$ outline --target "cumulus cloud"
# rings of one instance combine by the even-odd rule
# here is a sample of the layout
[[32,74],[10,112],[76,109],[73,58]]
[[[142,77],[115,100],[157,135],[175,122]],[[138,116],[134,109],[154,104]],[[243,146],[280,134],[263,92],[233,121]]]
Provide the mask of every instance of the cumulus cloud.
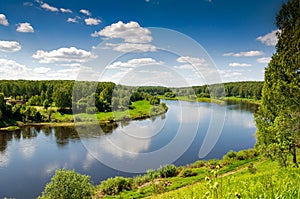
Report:
[[223,54],[223,56],[227,56],[242,57],[250,57],[263,55],[263,52],[261,51],[255,50],[251,50],[253,51],[249,51],[237,53],[231,53],[233,52]]
[[110,25],[99,31],[92,34],[93,37],[101,36],[109,38],[117,38],[122,39],[126,42],[133,43],[147,43],[152,41],[151,33],[148,29],[144,28],[143,28],[136,22],[132,21],[128,23],[124,23],[121,21],[118,22]]
[[[182,56],[176,59],[176,61],[180,63],[187,63],[191,64],[196,67],[203,67],[207,66],[207,64],[205,60],[206,59],[195,57],[186,56]],[[180,68],[184,69],[187,69],[187,66],[183,66]]]
[[133,59],[126,61],[128,62],[123,62],[119,61],[115,62],[107,67],[107,68],[112,69],[131,69],[139,66],[156,65],[161,65],[165,62],[158,61],[152,58],[136,58],[138,59]]
[[73,12],[69,9],[60,8],[60,11],[63,13],[71,13]]
[[142,43],[119,43],[115,44],[111,43],[106,43],[106,45],[104,46],[110,47],[114,50],[116,51],[123,52],[153,52],[157,50],[157,49],[154,45]]
[[91,16],[91,12],[87,10],[83,9],[82,9],[79,11],[83,14],[88,15],[86,16]]
[[233,62],[235,63],[230,63],[229,66],[234,67],[250,67],[251,65],[252,64],[242,63],[237,63]]
[[45,63],[64,62],[85,62],[95,58],[97,57],[90,52],[80,49],[78,49],[74,47],[69,47],[71,48],[59,48],[59,49],[47,52],[42,50],[38,50],[32,57],[39,60],[40,63]]
[[41,9],[42,8],[49,11],[54,12],[58,12],[58,8],[51,6],[50,5],[46,3],[42,3],[41,5]]
[[269,63],[271,59],[270,57],[263,57],[256,60],[258,63]]
[[69,18],[68,17],[67,22],[72,23],[78,23],[77,18]]
[[15,52],[21,50],[21,47],[20,43],[19,43],[15,41],[4,41],[0,40],[0,51],[5,52]]
[[26,66],[16,62],[17,61],[6,59],[0,59],[0,78],[7,79],[8,77],[14,79],[23,78],[26,73],[27,73],[29,69]]
[[0,14],[0,23],[1,25],[8,26],[9,24],[7,19],[5,15],[4,14]]
[[33,72],[40,74],[45,74],[51,71],[51,69],[46,67],[37,67],[39,68],[35,68],[34,67]]
[[276,30],[272,31],[272,32],[262,36],[257,37],[256,40],[257,40],[264,44],[268,46],[275,46],[277,44],[278,40],[277,35],[276,37],[276,33],[280,30]]
[[30,23],[26,22],[24,23],[19,23],[16,30],[18,32],[34,32],[34,30]]
[[92,18],[88,18],[84,20],[87,26],[88,25],[97,25],[102,22],[100,21],[102,20],[98,19]]

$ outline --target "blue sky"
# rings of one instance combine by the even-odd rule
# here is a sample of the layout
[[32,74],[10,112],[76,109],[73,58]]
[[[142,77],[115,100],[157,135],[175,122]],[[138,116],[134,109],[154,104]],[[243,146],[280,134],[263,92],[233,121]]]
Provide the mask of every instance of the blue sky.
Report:
[[[86,79],[114,81],[119,83],[132,84],[158,84],[181,85],[175,80],[181,79],[192,85],[208,83],[250,80],[263,80],[263,71],[275,50],[276,38],[274,34],[277,29],[275,25],[275,16],[284,0],[190,0],[183,1],[173,0],[133,0],[129,1],[119,0],[91,0],[87,1],[71,0],[36,0],[30,1],[12,0],[8,1],[0,0],[0,79]],[[171,80],[172,84],[158,79]]]

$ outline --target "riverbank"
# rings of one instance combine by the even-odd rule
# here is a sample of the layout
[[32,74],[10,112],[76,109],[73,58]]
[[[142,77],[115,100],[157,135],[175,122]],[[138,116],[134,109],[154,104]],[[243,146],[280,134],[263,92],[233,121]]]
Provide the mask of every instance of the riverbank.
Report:
[[[161,115],[167,112],[168,108],[164,103],[157,105],[151,105],[149,101],[144,100],[140,101],[132,102],[132,108],[127,110],[122,111],[104,112],[97,112],[94,114],[83,113],[72,115],[74,114],[62,114],[57,111],[51,114],[51,122],[43,122],[25,123],[17,121],[13,121],[5,122],[6,126],[0,128],[0,131],[13,131],[28,126],[47,126],[51,127],[64,126],[75,126],[81,125],[98,124],[113,123],[123,121],[137,120],[149,118]],[[47,110],[41,108],[37,108],[43,117],[47,118]]]
[[[250,149],[237,152],[231,151],[224,155],[222,160],[199,160],[191,164],[184,166],[177,167],[173,165],[169,165],[161,167],[156,170],[148,170],[146,174],[130,178],[117,176],[103,181],[90,190],[91,198],[97,199],[122,198],[143,198],[154,199],[159,198],[163,199],[172,198],[176,199],[187,198],[275,198],[275,196],[282,198],[299,198],[300,194],[299,188],[300,184],[300,170],[291,166],[284,169],[281,168],[278,163],[270,160],[266,160],[259,156],[255,149]],[[61,170],[66,177],[69,171]]]
[[250,98],[229,97],[218,98],[214,98],[198,97],[197,98],[193,96],[194,97],[188,96],[177,96],[173,98],[167,97],[162,95],[158,95],[159,98],[165,100],[177,100],[193,102],[202,102],[213,103],[223,105],[229,103],[244,103],[251,104],[259,106],[261,102],[258,100]]

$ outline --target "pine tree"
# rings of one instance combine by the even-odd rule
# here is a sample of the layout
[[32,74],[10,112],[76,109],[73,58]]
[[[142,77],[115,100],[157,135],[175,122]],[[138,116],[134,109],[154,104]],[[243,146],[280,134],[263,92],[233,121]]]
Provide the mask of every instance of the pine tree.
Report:
[[287,160],[287,156],[292,153],[293,157],[293,162],[297,164],[296,150],[300,145],[300,74],[300,0],[290,0],[285,5],[284,3],[276,17],[276,24],[279,29],[277,33],[278,41],[276,48],[276,52],[273,56],[268,66],[265,70],[265,79],[262,94],[262,103],[258,112],[255,117],[257,128],[257,146],[266,154],[270,157],[277,159],[282,165],[286,166]]

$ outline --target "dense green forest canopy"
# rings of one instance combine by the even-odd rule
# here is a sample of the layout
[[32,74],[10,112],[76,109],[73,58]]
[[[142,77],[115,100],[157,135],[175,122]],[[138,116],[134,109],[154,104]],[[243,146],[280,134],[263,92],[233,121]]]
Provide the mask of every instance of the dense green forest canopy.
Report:
[[218,97],[229,96],[260,99],[263,82],[237,82],[221,84],[199,86],[195,86],[187,88],[168,88],[160,86],[146,86],[136,87],[120,85],[110,82],[95,82],[63,80],[44,80],[40,81],[26,80],[0,80],[0,120],[14,119],[20,121],[41,121],[41,115],[35,107],[39,106],[48,109],[48,107],[57,107],[62,111],[77,113],[84,113],[107,112],[130,109],[132,102],[143,100],[149,101],[151,105],[156,105],[160,104],[160,100],[156,95],[164,95],[170,97],[180,96],[205,97]]

